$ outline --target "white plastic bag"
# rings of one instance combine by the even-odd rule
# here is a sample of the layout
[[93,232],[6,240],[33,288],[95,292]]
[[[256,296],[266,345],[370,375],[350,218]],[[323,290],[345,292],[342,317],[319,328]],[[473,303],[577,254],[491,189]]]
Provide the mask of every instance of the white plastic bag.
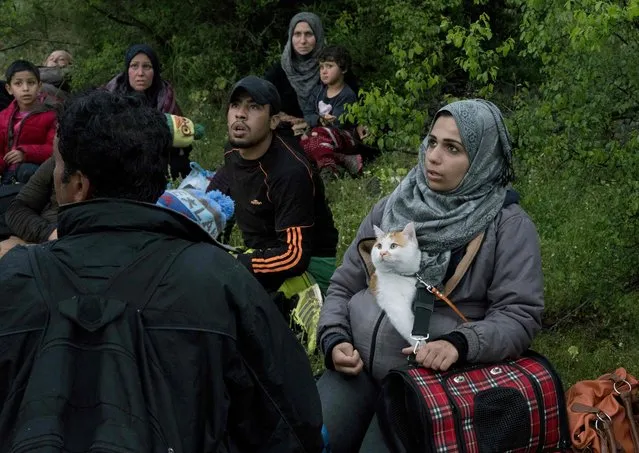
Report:
[[207,170],[203,168],[196,162],[190,162],[191,171],[182,181],[178,187],[178,189],[195,189],[204,191],[208,188],[210,181],[214,174],[214,172]]

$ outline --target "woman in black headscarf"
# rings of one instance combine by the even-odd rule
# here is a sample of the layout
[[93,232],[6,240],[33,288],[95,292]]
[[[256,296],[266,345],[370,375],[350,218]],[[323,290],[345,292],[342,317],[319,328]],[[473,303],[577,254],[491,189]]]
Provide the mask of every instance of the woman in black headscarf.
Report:
[[[174,91],[170,83],[161,78],[161,66],[157,55],[151,47],[145,44],[136,44],[128,48],[125,54],[125,70],[109,81],[105,86],[106,91],[121,93],[138,93],[145,96],[149,104],[161,112],[182,116],[182,112],[176,101]],[[190,171],[189,155],[191,148],[173,148],[169,156],[170,175],[175,178],[179,175],[186,176]]]

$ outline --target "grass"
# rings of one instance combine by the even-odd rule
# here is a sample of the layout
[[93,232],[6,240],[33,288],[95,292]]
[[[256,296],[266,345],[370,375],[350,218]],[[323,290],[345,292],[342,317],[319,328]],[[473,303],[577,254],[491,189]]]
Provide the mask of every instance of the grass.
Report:
[[[637,254],[627,249],[628,245],[619,240],[617,224],[622,221],[618,214],[623,211],[613,185],[568,171],[560,172],[539,167],[520,171],[520,177],[515,186],[522,196],[522,204],[536,223],[541,238],[545,285],[546,311],[545,327],[534,342],[533,349],[547,356],[559,372],[566,388],[579,380],[595,378],[622,365],[633,374],[639,373],[639,348],[634,347],[634,341],[639,334],[639,290],[626,282],[637,273],[631,263]],[[417,153],[394,152],[384,154],[366,167],[363,175],[357,178],[346,177],[329,183],[326,188],[335,223],[340,233],[337,258],[339,264],[345,251],[355,236],[360,223],[377,201],[392,191],[397,184],[416,163]],[[208,168],[215,168],[223,161],[222,148],[226,138],[225,111],[217,107],[184,109],[207,127],[207,136],[194,147],[193,159]],[[323,358],[317,353],[309,357],[315,373],[323,370]],[[614,206],[614,209],[602,210],[600,206]],[[232,241],[240,242],[239,235],[235,234]]]

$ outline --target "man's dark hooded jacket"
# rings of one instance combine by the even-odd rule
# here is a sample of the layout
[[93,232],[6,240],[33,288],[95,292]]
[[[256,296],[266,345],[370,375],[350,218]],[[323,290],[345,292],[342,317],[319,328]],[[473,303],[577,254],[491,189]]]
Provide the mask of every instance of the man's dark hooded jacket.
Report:
[[[213,242],[203,230],[182,215],[149,204],[104,199],[63,206],[59,215],[59,240],[36,246],[36,257],[52,256],[79,277],[84,287],[97,294],[108,279],[146,249],[159,246],[169,249],[181,244],[190,245],[177,256],[144,310],[144,341],[162,368],[170,391],[152,397],[171,401],[179,434],[177,444],[167,451],[181,452],[321,452],[321,408],[313,377],[304,351],[260,285],[244,267]],[[26,247],[16,247],[0,261],[0,453],[11,447],[18,409],[49,313],[35,282]],[[131,281],[130,286],[149,284],[143,281]],[[148,261],[140,261],[135,266],[152,266]]]

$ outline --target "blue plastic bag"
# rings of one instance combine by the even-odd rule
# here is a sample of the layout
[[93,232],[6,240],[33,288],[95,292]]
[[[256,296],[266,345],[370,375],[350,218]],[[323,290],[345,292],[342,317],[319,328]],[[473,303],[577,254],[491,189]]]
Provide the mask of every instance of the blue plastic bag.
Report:
[[209,185],[211,179],[215,173],[211,171],[207,170],[202,167],[196,162],[190,162],[191,171],[182,181],[178,187],[178,189],[194,189],[204,191],[206,191]]

